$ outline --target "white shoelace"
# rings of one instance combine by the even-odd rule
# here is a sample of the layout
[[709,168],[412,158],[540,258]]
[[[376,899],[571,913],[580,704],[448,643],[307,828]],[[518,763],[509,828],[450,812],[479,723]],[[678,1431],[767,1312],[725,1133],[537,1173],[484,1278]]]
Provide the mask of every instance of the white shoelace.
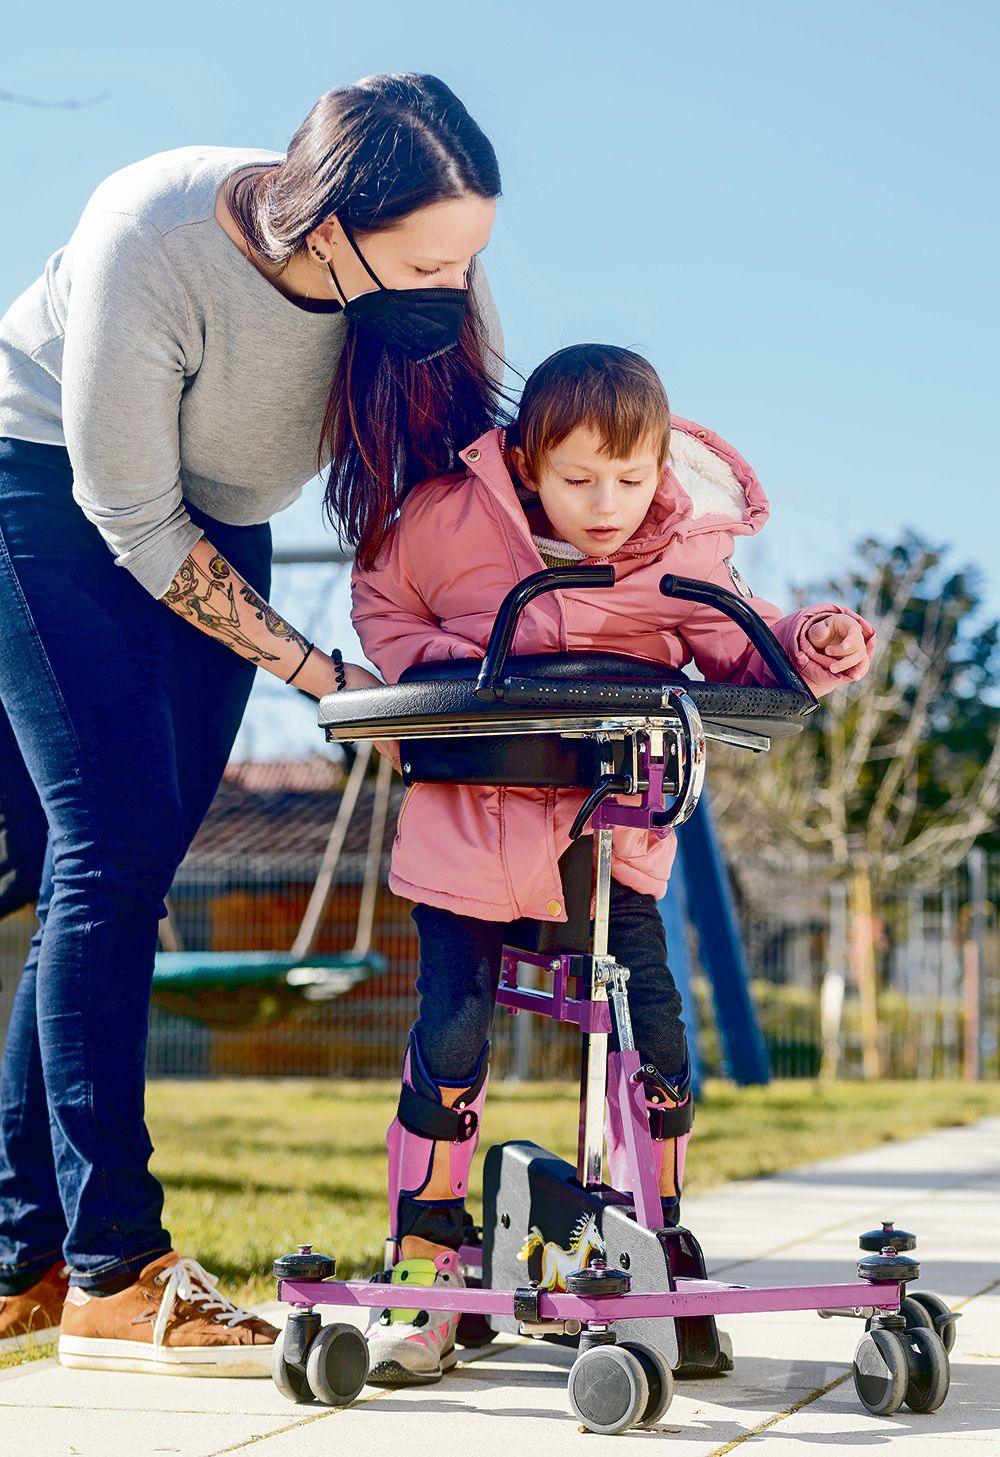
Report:
[[220,1291],[215,1283],[217,1277],[205,1270],[196,1259],[182,1257],[155,1277],[155,1282],[165,1287],[153,1329],[153,1346],[160,1346],[176,1301],[194,1303],[207,1313],[214,1310],[213,1321],[233,1327],[251,1317],[250,1312],[237,1307]]

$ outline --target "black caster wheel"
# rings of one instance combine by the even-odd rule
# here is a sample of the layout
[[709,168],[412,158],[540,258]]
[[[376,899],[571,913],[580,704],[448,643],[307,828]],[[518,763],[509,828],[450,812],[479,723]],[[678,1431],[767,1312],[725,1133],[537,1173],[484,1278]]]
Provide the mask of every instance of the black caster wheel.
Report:
[[300,1404],[312,1403],[315,1399],[315,1395],[310,1386],[303,1368],[289,1364],[285,1357],[283,1349],[283,1337],[279,1336],[272,1349],[271,1371],[273,1382],[278,1390],[287,1400]]
[[641,1420],[651,1404],[650,1387],[643,1364],[633,1350],[615,1345],[602,1345],[584,1351],[576,1360],[569,1374],[568,1393],[572,1409],[586,1429],[597,1434],[613,1435],[623,1432]]
[[945,1400],[950,1386],[950,1366],[947,1352],[942,1340],[933,1330],[918,1326],[903,1333],[901,1339],[905,1349],[908,1377],[904,1398],[905,1405],[915,1412],[929,1413],[937,1410]]
[[930,1326],[935,1330],[942,1342],[946,1352],[950,1353],[954,1346],[956,1336],[955,1323],[961,1314],[953,1312],[942,1298],[932,1292],[920,1291],[912,1291],[907,1295],[905,1304],[918,1304],[927,1312]]
[[363,1333],[352,1324],[334,1323],[323,1327],[310,1345],[306,1362],[306,1380],[316,1398],[328,1406],[347,1406],[356,1398],[365,1384],[369,1369],[369,1350]]
[[889,1329],[874,1329],[864,1335],[856,1348],[853,1364],[854,1384],[861,1403],[871,1413],[877,1415],[891,1415],[898,1411],[904,1401],[910,1377],[904,1338],[910,1334]]
[[929,1313],[922,1303],[907,1295],[900,1303],[900,1315],[905,1319],[907,1331],[921,1328],[933,1330],[933,1321]]
[[670,1405],[674,1390],[673,1372],[663,1356],[656,1349],[637,1342],[629,1342],[618,1348],[630,1352],[637,1357],[645,1373],[650,1393],[649,1400],[642,1414],[632,1425],[640,1429],[651,1428],[659,1421]]

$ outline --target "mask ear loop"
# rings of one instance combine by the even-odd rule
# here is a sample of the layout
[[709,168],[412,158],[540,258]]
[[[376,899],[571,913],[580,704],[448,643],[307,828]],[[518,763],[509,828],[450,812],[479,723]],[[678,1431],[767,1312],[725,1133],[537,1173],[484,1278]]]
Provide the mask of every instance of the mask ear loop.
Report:
[[360,250],[354,238],[350,229],[341,220],[341,226],[347,240],[368,274],[379,289],[385,291],[385,286],[374,272]]
[[346,307],[348,301],[340,284],[332,264],[328,259],[327,266],[335,288],[342,302],[342,306]]

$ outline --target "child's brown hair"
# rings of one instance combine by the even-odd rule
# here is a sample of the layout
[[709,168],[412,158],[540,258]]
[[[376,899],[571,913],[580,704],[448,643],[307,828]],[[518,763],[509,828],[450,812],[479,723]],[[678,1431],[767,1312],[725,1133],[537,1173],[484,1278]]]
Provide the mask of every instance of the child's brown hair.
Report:
[[590,427],[603,442],[603,453],[612,459],[626,459],[642,442],[651,441],[656,449],[661,470],[666,465],[670,436],[670,408],[664,386],[648,361],[631,351],[610,345],[583,344],[566,347],[547,358],[529,376],[522,394],[517,419],[510,432],[510,441],[521,446],[529,479],[536,481],[546,455],[579,425]]

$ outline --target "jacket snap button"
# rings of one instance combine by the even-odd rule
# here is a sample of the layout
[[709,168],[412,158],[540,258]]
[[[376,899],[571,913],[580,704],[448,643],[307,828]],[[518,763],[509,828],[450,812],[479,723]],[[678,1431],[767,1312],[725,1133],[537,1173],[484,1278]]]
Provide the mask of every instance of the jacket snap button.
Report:
[[554,899],[547,902],[547,913],[554,916],[560,914],[562,908],[560,902]]
[[696,438],[703,439],[707,438],[708,432],[704,430],[700,430],[696,432]]
[[466,453],[466,458],[470,461],[477,461],[480,459],[481,453],[477,448],[471,448]]

